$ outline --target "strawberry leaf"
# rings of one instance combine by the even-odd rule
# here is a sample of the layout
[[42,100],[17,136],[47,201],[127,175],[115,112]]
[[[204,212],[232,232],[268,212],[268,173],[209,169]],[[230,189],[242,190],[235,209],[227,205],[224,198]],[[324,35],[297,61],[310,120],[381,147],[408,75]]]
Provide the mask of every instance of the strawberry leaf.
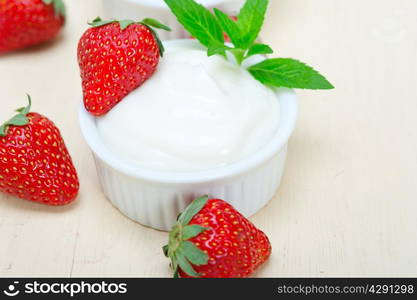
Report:
[[99,27],[113,23],[118,22],[115,20],[102,20],[100,17],[96,17],[93,21],[89,22],[88,21],[88,26],[89,25],[93,27]]
[[8,121],[8,125],[18,126],[22,126],[27,124],[28,122],[28,120],[26,116],[22,114],[17,114],[19,115],[16,115]]
[[28,93],[27,95],[28,99],[28,105],[25,107],[20,108],[15,111],[18,112],[24,115],[27,115],[30,111],[32,102],[31,97]]
[[323,76],[311,67],[297,60],[289,58],[275,58],[273,59],[267,59],[248,68],[248,71],[259,81],[264,84],[276,87],[281,87],[305,89],[334,89],[333,85]]
[[199,277],[200,275],[200,274],[196,272],[189,262],[183,254],[179,253],[176,257],[176,261],[178,262],[178,265],[181,269],[183,271],[187,274],[192,277]]
[[165,30],[167,31],[171,31],[171,28],[163,24],[157,20],[155,19],[149,18],[147,18],[141,21],[141,23],[145,25],[159,29]]
[[199,225],[188,225],[183,228],[183,231],[182,236],[183,240],[187,240],[197,236],[201,233],[209,229],[210,228],[203,227]]
[[138,23],[132,20],[117,20],[113,19],[109,20],[103,20],[99,17],[98,17],[91,22],[88,22],[89,25],[95,28],[96,27],[101,27],[110,24],[115,23],[119,23],[119,25],[122,31],[124,30],[132,24]]
[[174,269],[173,279],[174,278],[180,278],[179,274],[179,270],[178,267]]
[[147,26],[149,30],[150,30],[154,37],[157,43],[159,50],[160,55],[162,58],[165,51],[165,50],[164,46],[160,38],[158,33],[153,28],[146,25],[144,26]]
[[208,263],[208,255],[197,247],[192,243],[188,241],[184,241],[181,245],[179,249],[181,251],[191,264],[198,266],[204,265]]
[[170,31],[172,30],[167,26],[154,19],[149,18],[145,19],[140,22],[136,22],[132,20],[102,20],[99,16],[88,24],[93,27],[99,27],[114,23],[119,23],[120,28],[122,31],[126,29],[133,24],[141,24],[145,26],[150,30],[156,41],[159,49],[160,56],[163,57],[165,49],[160,39],[158,34],[154,28]]
[[168,245],[166,245],[162,247],[164,255],[167,257],[169,257],[168,252],[169,248]]
[[0,137],[2,137],[6,136],[6,127],[4,124],[0,126]]
[[120,25],[120,27],[122,31],[126,29],[126,28],[132,24],[133,24],[136,22],[132,20],[121,20],[118,22]]
[[19,112],[9,120],[0,126],[0,137],[3,137],[7,135],[7,130],[9,126],[24,126],[28,124],[29,120],[26,115],[29,113],[31,106],[31,97],[27,94],[28,100],[28,105],[25,107],[20,108],[15,111]]
[[198,198],[191,203],[181,215],[179,219],[179,224],[183,225],[184,226],[188,225],[192,218],[204,207],[208,200],[208,196],[207,195]]
[[66,8],[64,2],[61,0],[42,0],[45,4],[49,4],[47,5],[53,4],[54,8],[56,14],[59,14],[64,17],[66,16]]
[[171,261],[171,267],[174,272],[174,278],[178,277],[178,267],[187,274],[192,277],[199,277],[200,275],[196,272],[191,264],[198,266],[208,264],[208,255],[191,242],[189,239],[197,236],[209,228],[194,224],[188,225],[192,218],[201,211],[201,210],[206,204],[208,200],[208,196],[203,196],[194,200],[179,217],[176,224],[169,233],[169,238],[168,245],[164,246],[163,249],[165,256],[169,257]]

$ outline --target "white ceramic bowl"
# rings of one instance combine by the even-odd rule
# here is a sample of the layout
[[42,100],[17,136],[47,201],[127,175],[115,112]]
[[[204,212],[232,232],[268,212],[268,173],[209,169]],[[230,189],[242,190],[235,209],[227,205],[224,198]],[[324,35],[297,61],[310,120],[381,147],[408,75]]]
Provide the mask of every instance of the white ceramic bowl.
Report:
[[[279,187],[285,164],[288,141],[295,127],[298,107],[295,93],[288,89],[277,89],[276,93],[280,106],[280,119],[279,128],[275,134],[265,146],[257,152],[241,160],[226,166],[210,169],[204,171],[180,172],[157,171],[144,168],[130,163],[109,150],[103,143],[97,129],[96,118],[88,113],[82,103],[79,112],[80,126],[85,139],[92,151],[95,159],[98,175],[104,193],[111,202],[123,213],[130,218],[144,225],[161,230],[170,230],[177,217],[193,199],[206,194],[214,198],[220,198],[229,202],[239,211],[248,217],[259,211],[274,195]],[[165,41],[164,44],[190,42],[190,40]],[[253,57],[258,61],[262,57]]]
[[[172,28],[172,32],[167,32],[162,30],[158,30],[161,39],[174,39],[185,38],[189,36],[189,34],[185,32],[180,24],[176,20],[175,16],[170,11],[163,0],[103,0],[104,17],[108,18],[140,20],[148,17],[157,19]],[[244,1],[242,0],[199,0],[199,2],[209,8],[219,8],[231,15],[236,15],[241,6]]]

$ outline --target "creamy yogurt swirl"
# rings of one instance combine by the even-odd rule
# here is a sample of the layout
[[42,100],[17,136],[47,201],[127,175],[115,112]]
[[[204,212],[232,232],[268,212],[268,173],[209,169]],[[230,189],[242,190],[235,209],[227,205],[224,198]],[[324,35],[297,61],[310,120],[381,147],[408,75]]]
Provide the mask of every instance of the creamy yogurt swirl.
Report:
[[280,108],[278,99],[274,91],[255,80],[245,69],[234,64],[217,55],[208,58],[205,50],[194,41],[166,42],[166,51],[154,75],[140,87],[131,93],[107,114],[97,120],[97,127],[104,144],[112,151],[127,160],[139,166],[155,170],[176,171],[180,172],[202,170],[224,166],[242,159],[261,149],[278,130]]

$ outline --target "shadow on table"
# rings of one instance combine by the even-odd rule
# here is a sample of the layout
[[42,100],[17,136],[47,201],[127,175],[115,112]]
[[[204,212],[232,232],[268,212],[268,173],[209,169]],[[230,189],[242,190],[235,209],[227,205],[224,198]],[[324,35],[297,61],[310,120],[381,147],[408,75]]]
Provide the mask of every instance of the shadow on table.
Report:
[[50,50],[54,47],[58,45],[60,43],[65,39],[65,34],[60,34],[60,35],[53,39],[49,41],[47,41],[37,45],[26,47],[28,48],[18,49],[13,51],[0,54],[0,62],[2,59],[6,59],[10,57],[15,57],[23,55],[34,54]]
[[2,199],[0,200],[2,205],[6,205],[15,209],[16,210],[36,212],[49,213],[65,213],[75,209],[79,206],[80,196],[73,202],[69,204],[62,206],[51,206],[30,201],[11,196],[10,195],[2,194]]

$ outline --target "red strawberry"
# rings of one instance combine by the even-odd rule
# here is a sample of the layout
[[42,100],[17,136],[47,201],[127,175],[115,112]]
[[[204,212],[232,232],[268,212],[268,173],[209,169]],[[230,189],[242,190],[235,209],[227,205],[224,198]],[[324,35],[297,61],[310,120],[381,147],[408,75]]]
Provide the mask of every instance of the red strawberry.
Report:
[[37,113],[30,112],[31,101],[29,96],[29,105],[16,111],[19,113],[0,127],[0,191],[28,200],[55,206],[68,204],[76,198],[79,188],[77,174],[64,142],[58,129],[52,121]]
[[62,27],[65,21],[65,7],[62,0],[0,0],[0,53],[27,47],[47,41],[55,37]]
[[179,217],[169,236],[169,244],[163,248],[165,255],[171,259],[171,266],[174,271],[174,276],[187,277],[218,278],[231,278],[248,277],[262,264],[268,259],[271,253],[271,246],[267,236],[229,204],[222,200],[216,199],[208,200],[207,195],[195,200]]
[[151,27],[169,30],[169,28],[153,19],[146,19],[141,22],[136,22],[128,20],[120,21],[103,21],[98,17],[91,24],[93,28],[88,29],[80,39],[78,47],[78,58],[81,74],[85,108],[92,114],[96,116],[104,115],[132,91],[138,87],[154,73],[159,62],[159,58],[163,53],[163,47],[156,33]]

